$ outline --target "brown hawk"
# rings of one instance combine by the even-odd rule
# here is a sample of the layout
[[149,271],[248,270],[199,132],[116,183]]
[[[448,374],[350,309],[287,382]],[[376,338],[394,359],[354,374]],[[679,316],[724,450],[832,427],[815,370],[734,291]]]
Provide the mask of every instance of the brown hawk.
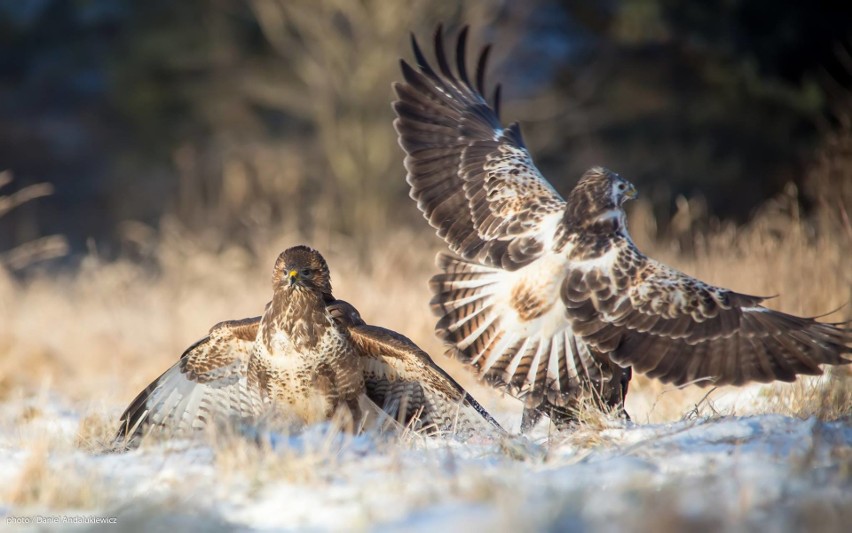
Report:
[[123,443],[150,432],[173,437],[206,427],[216,420],[233,418],[254,420],[270,409],[309,423],[340,416],[355,429],[372,406],[382,410],[389,416],[416,429],[467,436],[476,432],[503,431],[497,422],[470,395],[409,339],[392,331],[366,324],[353,306],[332,296],[328,265],[315,249],[296,245],[279,255],[273,271],[273,297],[261,317],[219,323],[202,339],[185,351],[180,360],[139,394],[122,415],[117,440]]
[[622,203],[637,194],[633,186],[612,172],[596,167],[584,175],[565,201],[536,169],[516,123],[504,127],[499,118],[499,85],[490,104],[483,95],[488,46],[480,55],[473,82],[466,68],[466,28],[460,32],[455,50],[455,70],[450,67],[440,26],[434,40],[437,68],[432,68],[412,35],[416,68],[401,60],[404,82],[393,84],[398,98],[393,105],[411,195],[428,221],[456,255],[440,254],[437,262],[442,272],[431,279],[433,309],[440,318],[435,329],[457,356],[473,365],[485,378],[526,401],[522,429],[527,430],[545,413],[559,423],[569,420],[581,397],[591,397],[598,405],[622,408],[632,368],[668,383],[731,384],[794,380],[797,374],[821,374],[820,364],[848,364],[852,334],[847,324],[830,324],[773,311],[759,305],[763,299],[711,286],[643,256],[628,235]]

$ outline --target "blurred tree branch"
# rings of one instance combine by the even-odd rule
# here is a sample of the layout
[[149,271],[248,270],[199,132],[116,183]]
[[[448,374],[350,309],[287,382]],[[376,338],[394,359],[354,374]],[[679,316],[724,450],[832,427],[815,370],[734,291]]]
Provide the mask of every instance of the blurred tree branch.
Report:
[[[53,191],[52,185],[45,183],[39,183],[27,186],[11,194],[0,197],[0,217],[13,209],[25,203],[35,199],[51,195]],[[4,171],[0,173],[0,189],[12,181],[11,172]]]
[[[60,235],[52,235],[32,240],[19,245],[0,254],[0,266],[13,270],[19,270],[36,262],[57,258],[68,253],[68,245],[66,239]],[[35,199],[47,196],[53,193],[53,186],[44,182],[23,187],[23,188],[9,195],[0,195],[0,217],[4,216],[17,207]],[[10,184],[13,180],[11,171],[1,171],[0,176],[0,188]]]

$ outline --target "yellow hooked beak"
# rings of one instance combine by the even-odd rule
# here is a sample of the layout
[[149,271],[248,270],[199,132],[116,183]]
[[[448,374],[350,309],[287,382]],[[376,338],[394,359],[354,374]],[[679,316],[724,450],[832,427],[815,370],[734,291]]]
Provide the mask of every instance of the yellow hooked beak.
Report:
[[628,187],[624,193],[625,197],[628,199],[636,199],[638,196],[638,191],[634,185],[629,183]]
[[290,284],[291,285],[295,284],[298,278],[298,274],[297,270],[290,270],[288,276]]

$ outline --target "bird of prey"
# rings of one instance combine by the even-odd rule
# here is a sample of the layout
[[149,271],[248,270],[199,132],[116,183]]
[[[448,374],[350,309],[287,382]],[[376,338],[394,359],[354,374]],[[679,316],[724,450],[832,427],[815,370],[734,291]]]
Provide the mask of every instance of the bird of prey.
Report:
[[632,369],[673,384],[740,385],[748,382],[793,381],[798,374],[821,374],[820,364],[848,364],[852,337],[848,324],[831,324],[774,311],[760,305],[764,299],[712,286],[643,256],[629,236],[622,204],[636,195],[636,188],[613,172],[597,167],[586,172],[565,200],[536,169],[516,123],[504,127],[499,118],[499,85],[490,103],[485,97],[484,78],[489,47],[482,50],[473,81],[466,67],[467,27],[460,32],[455,50],[455,69],[451,68],[440,26],[434,40],[437,67],[431,66],[412,35],[416,68],[401,60],[404,82],[395,83],[394,125],[406,155],[404,162],[411,197],[454,254],[439,254],[438,265],[442,272],[431,279],[433,309],[439,317],[436,330],[457,357],[472,364],[483,377],[526,401],[521,430],[528,430],[545,413],[558,424],[567,422],[580,399],[591,397],[597,405],[622,408]]
[[476,432],[503,431],[499,424],[458,384],[409,339],[397,333],[365,323],[352,305],[332,296],[328,265],[315,249],[297,245],[284,251],[277,259],[273,273],[273,297],[262,316],[218,323],[207,336],[188,348],[177,363],[141,392],[122,415],[116,441],[124,443],[150,432],[172,437],[205,428],[215,420],[236,419],[255,421],[267,411],[279,412],[307,423],[339,417],[347,428],[357,428],[372,407],[415,429],[468,436]]

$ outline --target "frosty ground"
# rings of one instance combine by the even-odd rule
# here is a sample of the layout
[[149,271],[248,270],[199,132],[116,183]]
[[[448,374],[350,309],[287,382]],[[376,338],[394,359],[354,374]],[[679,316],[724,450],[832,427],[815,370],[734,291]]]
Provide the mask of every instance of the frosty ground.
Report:
[[[831,422],[766,413],[766,387],[755,387],[723,394],[685,414],[681,421],[663,424],[630,423],[598,418],[571,431],[556,432],[542,424],[532,436],[461,443],[450,437],[435,439],[409,433],[400,436],[371,432],[351,439],[321,425],[286,435],[265,432],[261,439],[236,437],[211,443],[183,441],[148,444],[127,453],[106,453],[98,449],[111,429],[111,410],[93,416],[48,393],[39,397],[19,398],[4,405],[0,446],[0,477],[12,487],[0,507],[4,527],[26,530],[43,530],[45,518],[115,517],[119,527],[217,530],[530,531],[714,530],[718,529],[774,531],[812,530],[841,531],[852,522],[852,425],[848,416]],[[513,431],[518,427],[518,412],[509,401],[496,417]],[[111,526],[67,523],[55,527],[85,530]]]

